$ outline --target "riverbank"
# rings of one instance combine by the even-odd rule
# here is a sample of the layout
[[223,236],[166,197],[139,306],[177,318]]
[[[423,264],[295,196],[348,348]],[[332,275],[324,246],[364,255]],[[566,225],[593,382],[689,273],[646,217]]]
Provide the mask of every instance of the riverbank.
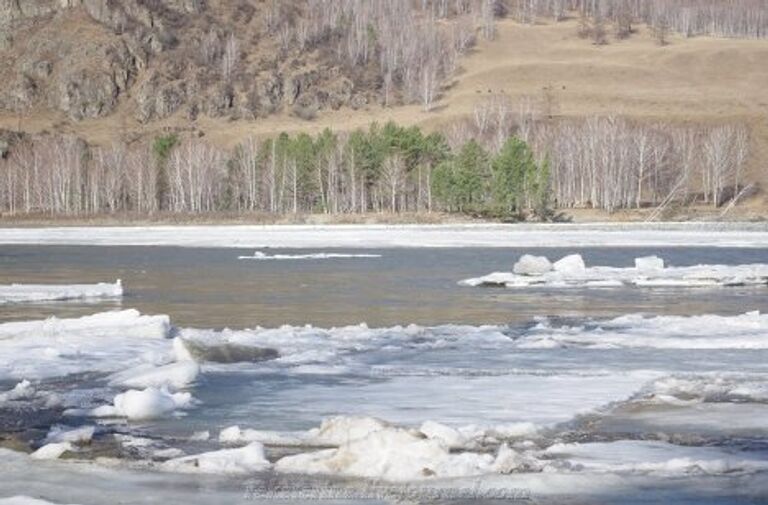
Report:
[[[125,226],[147,226],[170,225],[176,226],[197,225],[406,225],[499,224],[501,221],[463,214],[439,212],[399,213],[331,214],[276,214],[252,212],[216,212],[199,214],[175,213],[160,213],[152,214],[122,213],[91,215],[64,215],[32,214],[0,215],[0,228],[12,227]],[[596,209],[559,209],[557,213],[559,220],[565,223],[607,223],[730,222],[740,223],[768,222],[768,212],[763,202],[753,200],[729,209],[700,205],[667,209],[662,213],[653,208],[623,209],[612,212]],[[537,223],[518,223],[525,225]]]

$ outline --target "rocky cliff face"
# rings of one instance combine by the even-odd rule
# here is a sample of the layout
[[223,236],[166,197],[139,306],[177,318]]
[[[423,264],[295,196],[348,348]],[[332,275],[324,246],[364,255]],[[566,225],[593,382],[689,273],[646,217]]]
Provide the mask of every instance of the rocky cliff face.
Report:
[[201,116],[255,119],[283,110],[310,117],[318,109],[360,105],[377,96],[376,83],[363,68],[349,68],[335,62],[330,52],[319,43],[311,49],[287,43],[266,30],[278,7],[280,15],[296,18],[301,16],[301,4],[256,1],[208,2],[197,0],[0,0],[0,81],[8,84],[0,88],[0,110],[18,113],[61,111],[73,121],[110,115],[118,109],[144,123],[179,114],[192,119]]

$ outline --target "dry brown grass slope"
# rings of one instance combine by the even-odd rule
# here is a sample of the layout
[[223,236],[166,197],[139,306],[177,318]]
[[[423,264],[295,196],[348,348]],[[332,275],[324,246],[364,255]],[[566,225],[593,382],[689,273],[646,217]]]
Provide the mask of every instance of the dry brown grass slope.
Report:
[[[551,86],[561,115],[621,114],[651,120],[680,121],[736,121],[748,123],[753,129],[753,156],[749,176],[768,188],[768,41],[673,37],[667,46],[659,47],[644,27],[627,40],[612,40],[606,46],[596,46],[578,37],[576,22],[546,23],[533,26],[521,25],[509,19],[498,22],[498,37],[492,42],[481,43],[461,64],[461,71],[445,89],[434,111],[425,112],[417,105],[388,108],[370,106],[363,110],[344,109],[322,112],[315,120],[305,121],[285,112],[254,121],[217,120],[201,117],[194,123],[181,115],[144,125],[137,123],[124,102],[110,117],[72,123],[61,117],[33,114],[20,120],[23,129],[30,131],[50,130],[69,131],[96,143],[108,143],[124,135],[152,135],[169,127],[203,131],[212,142],[229,147],[250,135],[267,136],[282,131],[318,131],[328,127],[338,130],[347,130],[366,126],[372,121],[394,120],[402,124],[418,124],[430,129],[471,113],[474,105],[484,94],[503,92],[513,97],[540,94],[543,87]],[[0,128],[16,128],[20,118],[7,115],[0,118]]]

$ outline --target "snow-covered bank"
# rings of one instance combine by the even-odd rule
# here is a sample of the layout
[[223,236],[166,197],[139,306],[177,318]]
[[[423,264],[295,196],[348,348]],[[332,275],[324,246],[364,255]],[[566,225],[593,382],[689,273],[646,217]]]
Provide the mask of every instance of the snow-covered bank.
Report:
[[655,256],[635,258],[635,267],[622,268],[599,266],[587,267],[579,254],[566,256],[552,264],[547,257],[524,255],[514,264],[513,272],[497,272],[481,277],[462,280],[458,284],[473,287],[493,287],[524,288],[533,287],[558,288],[579,287],[596,288],[631,286],[638,287],[695,287],[768,286],[768,264],[730,265],[699,265],[684,267],[665,267],[664,260]]
[[0,285],[0,304],[51,301],[59,301],[79,299],[120,298],[123,294],[122,282],[118,280],[114,283],[52,285],[44,284],[22,284]]
[[667,224],[608,223],[604,224],[515,224],[417,225],[346,225],[324,226],[293,225],[251,226],[183,226],[10,228],[0,229],[0,244],[137,245],[164,245],[168,246],[262,248],[268,247],[305,248],[463,247],[622,247],[637,246],[746,247],[768,247],[768,225],[745,223],[671,223]]

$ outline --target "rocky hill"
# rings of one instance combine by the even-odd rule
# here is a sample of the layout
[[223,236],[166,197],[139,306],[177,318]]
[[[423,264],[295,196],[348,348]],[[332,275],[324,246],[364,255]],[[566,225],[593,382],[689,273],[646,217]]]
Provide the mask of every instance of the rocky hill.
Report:
[[[135,120],[145,123],[180,114],[193,120],[200,114],[211,118],[256,119],[283,109],[310,119],[321,109],[355,108],[376,100],[395,104],[415,100],[418,93],[434,89],[450,60],[475,37],[471,26],[462,32],[452,25],[450,35],[439,27],[435,15],[404,1],[382,2],[294,1],[108,0],[0,0],[0,57],[5,63],[0,70],[0,80],[8,84],[0,90],[0,109],[26,115],[36,111],[56,111],[75,121],[108,116],[124,104]],[[473,13],[474,1],[457,10],[444,9],[441,19]],[[429,66],[433,76],[419,75]]]

